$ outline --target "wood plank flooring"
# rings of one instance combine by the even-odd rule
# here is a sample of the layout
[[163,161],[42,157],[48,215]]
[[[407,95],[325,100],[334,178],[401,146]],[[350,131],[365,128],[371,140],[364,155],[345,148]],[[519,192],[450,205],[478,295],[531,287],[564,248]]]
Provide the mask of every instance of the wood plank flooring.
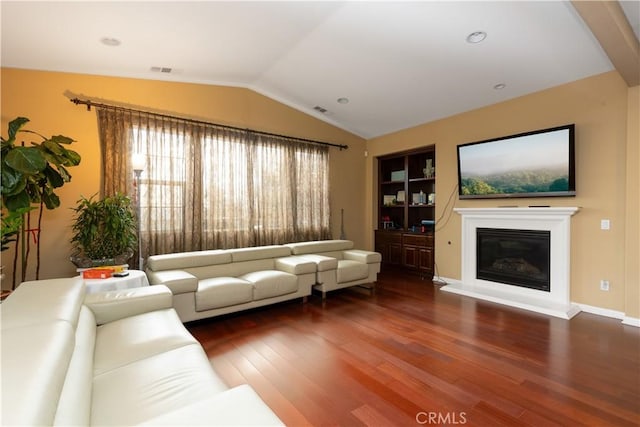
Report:
[[568,321],[439,291],[431,282],[397,272],[382,272],[374,296],[359,288],[330,292],[325,303],[315,294],[305,305],[299,300],[227,316],[191,323],[186,326],[202,344],[216,370],[230,386],[249,383],[284,422],[291,426],[364,426],[468,425],[485,426],[640,426],[640,328],[622,325],[619,320],[583,313]]

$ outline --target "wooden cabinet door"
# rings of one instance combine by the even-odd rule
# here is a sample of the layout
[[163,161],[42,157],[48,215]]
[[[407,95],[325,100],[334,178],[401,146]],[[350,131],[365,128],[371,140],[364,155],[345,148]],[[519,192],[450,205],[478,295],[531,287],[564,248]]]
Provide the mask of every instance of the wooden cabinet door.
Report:
[[422,271],[428,273],[433,274],[433,252],[431,248],[420,248],[419,253],[419,259],[418,268]]
[[392,264],[396,265],[401,264],[402,258],[401,250],[402,246],[402,238],[400,234],[396,232],[390,231],[376,230],[375,239],[375,247],[377,252],[381,253],[382,257],[382,264]]
[[419,264],[419,257],[418,248],[414,246],[404,246],[402,249],[403,259],[403,263],[406,267],[413,268],[418,268]]
[[397,243],[393,243],[389,245],[389,255],[388,259],[390,264],[392,264],[397,265],[402,263],[402,245]]
[[380,253],[382,258],[382,262],[384,263],[388,262],[389,258],[389,245],[376,241],[375,247],[375,251]]

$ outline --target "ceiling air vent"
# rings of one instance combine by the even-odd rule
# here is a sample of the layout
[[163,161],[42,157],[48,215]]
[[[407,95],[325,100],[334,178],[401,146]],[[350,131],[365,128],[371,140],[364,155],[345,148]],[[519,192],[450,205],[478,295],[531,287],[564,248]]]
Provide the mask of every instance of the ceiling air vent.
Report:
[[160,67],[154,66],[150,68],[152,72],[170,73],[172,72],[172,68],[168,67]]
[[313,109],[319,112],[324,114],[324,112],[325,114],[328,110],[320,106],[314,106]]

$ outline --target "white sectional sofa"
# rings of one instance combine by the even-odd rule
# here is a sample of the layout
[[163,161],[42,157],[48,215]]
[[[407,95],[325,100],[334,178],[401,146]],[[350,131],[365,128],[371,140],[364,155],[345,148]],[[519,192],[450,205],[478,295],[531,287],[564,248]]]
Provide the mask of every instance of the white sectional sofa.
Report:
[[85,285],[80,277],[72,278],[25,282],[0,305],[2,350],[1,355],[1,425],[225,425],[284,425],[247,384],[229,389],[213,370],[201,346],[184,327],[173,308],[171,292],[164,285],[85,295]]
[[311,294],[311,286],[315,283],[316,265],[310,260],[298,257],[292,257],[289,247],[276,245],[248,248],[189,252],[152,256],[148,259],[146,272],[151,285],[164,284],[173,292],[173,305],[182,321],[185,322],[220,315],[307,296]]
[[312,290],[312,286],[322,292],[324,297],[327,291],[368,283],[375,283],[380,267],[381,257],[379,253],[353,249],[353,242],[346,240],[328,240],[238,249],[201,251],[149,256],[146,272],[151,285],[165,285],[173,292],[173,305],[180,318],[184,322],[221,315],[301,297],[305,300]]
[[326,298],[326,292],[352,286],[370,284],[373,290],[379,271],[380,273],[381,253],[354,249],[354,242],[347,240],[327,240],[287,244],[292,254],[313,261],[316,265],[316,283],[313,288],[322,292],[323,299]]

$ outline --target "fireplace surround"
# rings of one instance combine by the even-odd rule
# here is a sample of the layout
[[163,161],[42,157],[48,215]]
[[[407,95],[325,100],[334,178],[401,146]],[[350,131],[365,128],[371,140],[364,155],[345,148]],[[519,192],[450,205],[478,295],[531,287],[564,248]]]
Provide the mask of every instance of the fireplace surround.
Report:
[[[462,216],[461,251],[461,281],[447,279],[448,284],[440,290],[460,294],[567,319],[571,318],[580,311],[578,306],[570,302],[570,218],[580,209],[576,207],[508,207],[504,208],[458,208],[454,210]],[[477,253],[478,241],[478,229],[506,230],[515,231],[529,230],[538,233],[548,233],[549,241],[548,290],[533,289],[534,286],[508,284],[479,274]],[[536,276],[540,266],[534,267],[535,260],[525,260],[526,257],[516,257],[506,262],[518,262],[517,269],[526,269],[525,276]],[[545,262],[538,262],[543,268]],[[528,251],[522,248],[522,254]]]

